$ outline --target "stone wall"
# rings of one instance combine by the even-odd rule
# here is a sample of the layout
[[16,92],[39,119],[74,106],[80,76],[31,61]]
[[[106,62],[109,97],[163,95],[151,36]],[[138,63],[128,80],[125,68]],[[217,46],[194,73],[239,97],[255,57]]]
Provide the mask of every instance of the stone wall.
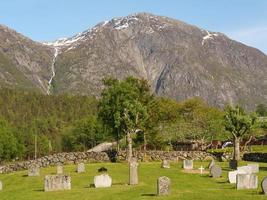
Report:
[[[32,160],[26,161],[16,162],[0,166],[0,173],[6,173],[15,171],[28,169],[28,167],[34,164],[40,167],[54,166],[60,164],[72,164],[82,162],[107,162],[126,161],[126,151],[117,152],[113,151],[109,151],[107,152],[102,152],[98,153],[94,152],[82,152],[62,153],[41,157],[36,160]],[[197,160],[208,160],[212,159],[211,154],[205,152],[199,151],[187,151],[189,152],[181,151],[147,151],[146,157],[143,152],[137,151],[133,153],[138,159],[140,161],[160,161],[166,159],[174,161],[181,160],[187,158]]]
[[243,156],[243,160],[247,161],[260,162],[267,162],[267,153],[245,153]]

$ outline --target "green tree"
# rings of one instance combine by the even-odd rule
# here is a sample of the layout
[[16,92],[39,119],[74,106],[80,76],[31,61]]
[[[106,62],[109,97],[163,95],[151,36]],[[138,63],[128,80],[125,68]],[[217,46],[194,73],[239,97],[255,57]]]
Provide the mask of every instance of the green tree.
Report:
[[102,93],[101,97],[102,97],[99,103],[99,116],[102,120],[112,131],[117,137],[117,141],[126,135],[128,149],[127,154],[128,161],[132,159],[132,136],[139,131],[143,131],[148,119],[148,108],[147,104],[148,99],[151,95],[149,89],[148,83],[144,80],[137,79],[132,77],[129,77],[121,81],[114,79],[108,79],[104,80],[105,88]]
[[9,126],[7,122],[1,119],[0,122],[0,162],[4,160],[10,160],[16,158],[19,154],[19,145],[17,139],[14,135],[14,129],[11,129],[13,128]]
[[246,113],[244,109],[238,105],[234,107],[228,105],[225,109],[225,117],[224,115],[225,123],[225,129],[232,134],[234,143],[234,160],[240,160],[240,141],[242,137],[249,133],[253,127],[254,123],[255,125],[256,118],[254,114],[250,114]]
[[76,122],[73,126],[74,127],[68,127],[65,129],[65,133],[62,140],[63,146],[63,150],[66,151],[85,151],[93,147],[103,141],[106,137],[105,132],[102,128],[101,124],[98,122],[96,117],[94,116],[87,116],[89,117],[80,120]]

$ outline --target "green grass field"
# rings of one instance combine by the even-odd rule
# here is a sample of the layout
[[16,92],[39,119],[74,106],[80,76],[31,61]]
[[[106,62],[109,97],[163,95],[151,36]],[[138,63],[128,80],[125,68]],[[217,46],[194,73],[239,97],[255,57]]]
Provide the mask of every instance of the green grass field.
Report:
[[[131,186],[127,185],[128,179],[128,168],[126,163],[108,163],[86,164],[86,173],[82,174],[75,173],[76,166],[72,165],[64,166],[65,174],[71,175],[72,181],[72,190],[68,191],[48,192],[43,191],[44,175],[55,173],[57,167],[52,167],[41,169],[41,177],[27,177],[27,171],[22,171],[14,173],[0,175],[0,179],[4,185],[3,191],[0,191],[0,200],[62,200],[115,200],[138,199],[150,200],[155,199],[166,199],[189,200],[195,199],[199,200],[203,199],[208,200],[241,200],[245,199],[248,200],[267,199],[261,194],[260,183],[263,177],[267,175],[267,163],[260,163],[259,184],[258,190],[236,190],[235,185],[227,183],[227,171],[229,171],[227,162],[217,164],[221,165],[223,170],[223,177],[218,179],[211,178],[207,175],[193,174],[182,173],[181,162],[172,164],[170,169],[164,169],[160,168],[160,163],[140,163],[139,168],[139,185],[135,186]],[[93,182],[93,176],[97,174],[97,169],[103,166],[108,167],[109,174],[113,179],[113,184],[111,188],[99,189],[89,187]],[[159,176],[167,176],[171,178],[171,195],[164,197],[160,197],[156,196],[156,181]],[[195,162],[193,167],[198,168],[202,165],[207,168],[209,162]]]

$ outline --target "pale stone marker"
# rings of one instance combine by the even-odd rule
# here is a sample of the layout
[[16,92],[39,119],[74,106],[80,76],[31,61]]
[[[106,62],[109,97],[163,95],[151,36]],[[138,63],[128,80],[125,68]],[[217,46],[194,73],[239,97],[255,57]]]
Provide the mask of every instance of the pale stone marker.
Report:
[[63,174],[63,166],[61,165],[57,165],[57,173],[58,175]]
[[28,172],[28,176],[40,176],[39,167],[36,165],[31,165],[30,167],[29,165]]
[[170,168],[170,164],[168,160],[164,159],[162,162],[161,167],[164,168]]
[[267,177],[264,177],[263,181],[262,179],[261,185],[262,191],[264,195],[267,195]]
[[242,170],[234,170],[236,171],[232,171],[228,172],[228,179],[229,183],[236,183],[237,177],[236,178],[237,174],[246,174],[246,172]]
[[138,165],[139,165],[137,161],[138,160],[134,158],[130,161],[129,166],[129,183],[130,185],[134,185],[138,184]]
[[251,167],[252,173],[259,173],[259,164],[257,163],[250,163],[246,165],[250,167]]
[[210,172],[211,176],[214,178],[220,178],[222,173],[222,170],[220,166],[216,165],[215,165],[211,167]]
[[0,192],[3,188],[3,184],[1,180],[0,183]]
[[253,169],[252,168],[254,167],[250,166],[240,166],[242,167],[237,167],[238,172],[239,171],[243,171],[247,174],[252,174],[253,173]]
[[169,195],[170,193],[171,182],[169,178],[165,176],[161,177],[160,176],[157,180],[157,195]]
[[96,188],[102,188],[111,187],[112,183],[112,178],[107,174],[100,174],[102,175],[95,176],[94,179],[94,184]]
[[258,185],[258,176],[254,174],[237,174],[236,188],[239,189],[257,189]]
[[85,164],[83,163],[79,163],[77,166],[77,173],[84,173],[85,171]]
[[186,170],[192,170],[193,168],[193,160],[183,160],[183,168]]
[[70,190],[71,188],[71,177],[66,175],[46,175],[45,178],[44,187],[44,191],[53,191],[66,190]]
[[211,167],[215,165],[215,160],[213,158],[210,163],[208,168],[211,169]]

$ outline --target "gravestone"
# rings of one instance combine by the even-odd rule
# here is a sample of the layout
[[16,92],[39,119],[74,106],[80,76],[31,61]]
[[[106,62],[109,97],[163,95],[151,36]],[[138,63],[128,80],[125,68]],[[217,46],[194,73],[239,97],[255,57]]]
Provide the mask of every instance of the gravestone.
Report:
[[238,161],[236,160],[230,160],[229,164],[229,168],[232,169],[236,170],[238,165]]
[[239,189],[257,189],[258,185],[258,176],[254,174],[237,174],[236,188]]
[[257,163],[250,163],[246,165],[249,166],[250,166],[252,171],[252,173],[259,173],[259,164]]
[[96,188],[102,188],[111,187],[112,183],[112,178],[107,174],[105,173],[94,177],[94,184]]
[[210,172],[211,176],[214,178],[220,178],[222,173],[222,170],[220,166],[216,165],[215,165],[211,167]]
[[44,191],[53,191],[66,190],[70,190],[71,188],[71,177],[66,175],[47,175],[45,176],[44,187]]
[[63,174],[63,166],[61,165],[57,165],[57,173],[58,175]]
[[208,168],[211,169],[211,167],[215,165],[215,160],[213,158],[210,163]]
[[164,159],[162,162],[161,167],[164,168],[170,168],[170,164],[168,160]]
[[83,163],[79,163],[77,166],[77,173],[84,173],[85,171],[85,164]]
[[129,183],[130,185],[134,185],[138,184],[138,164],[137,159],[133,158],[129,163]]
[[253,173],[252,166],[240,166],[242,167],[237,167],[237,171],[242,171],[246,173],[247,174],[252,174]]
[[39,169],[40,168],[36,165],[31,165],[30,167],[29,165],[28,172],[28,176],[40,176]]
[[228,172],[228,179],[229,183],[236,183],[237,175],[238,174],[246,174],[246,172],[242,170],[234,170],[236,171],[232,171]]
[[157,195],[168,195],[170,194],[170,190],[171,182],[169,178],[165,176],[161,177],[160,176],[157,180]]
[[192,170],[193,168],[193,160],[183,160],[183,168],[186,170]]
[[1,180],[0,183],[0,191],[3,190],[3,184]]
[[264,195],[267,195],[267,177],[264,177],[261,183],[261,185],[262,191]]

